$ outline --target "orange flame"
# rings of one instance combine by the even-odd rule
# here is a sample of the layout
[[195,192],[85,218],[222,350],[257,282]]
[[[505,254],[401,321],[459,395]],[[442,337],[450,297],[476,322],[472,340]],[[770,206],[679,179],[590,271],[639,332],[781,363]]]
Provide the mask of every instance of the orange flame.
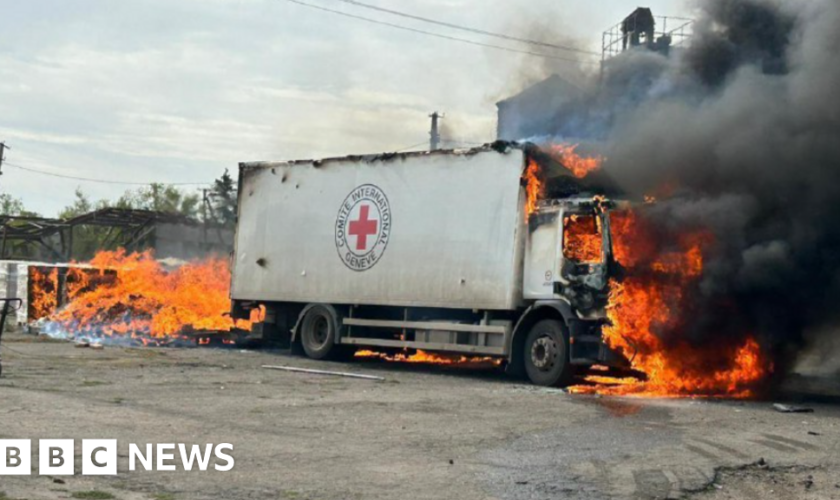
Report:
[[54,267],[46,271],[37,267],[30,267],[28,276],[29,290],[28,321],[34,321],[50,315],[54,313],[58,305],[58,269]]
[[572,215],[566,217],[564,221],[563,244],[563,251],[565,257],[581,263],[597,263],[602,261],[602,231],[598,217],[587,215]]
[[543,198],[544,194],[544,184],[541,178],[542,173],[539,164],[534,160],[529,157],[526,170],[522,178],[526,192],[526,204],[525,206],[526,220],[536,211],[539,200]]
[[[628,211],[611,215],[615,258],[627,270],[627,276],[622,282],[612,281],[607,314],[610,324],[604,328],[604,337],[607,344],[630,359],[633,368],[646,374],[648,381],[612,380],[611,385],[577,386],[570,388],[570,392],[627,395],[676,397],[683,396],[713,396],[743,398],[754,396],[754,387],[773,369],[763,358],[759,343],[749,334],[742,339],[723,340],[712,346],[697,346],[684,339],[666,342],[655,333],[661,331],[678,331],[687,319],[684,315],[692,296],[687,291],[697,284],[703,273],[704,253],[714,242],[713,235],[703,231],[689,231],[679,235],[674,249],[665,252],[653,249],[651,232],[635,213]],[[589,383],[604,384],[605,379],[589,379]],[[656,255],[650,262],[644,256]]]
[[[97,286],[90,286],[91,278],[85,279],[80,277],[83,273],[74,273],[75,285],[68,284],[69,304],[48,318],[70,334],[88,334],[96,336],[117,336],[144,339],[180,338],[187,329],[203,331],[229,331],[234,328],[250,329],[252,322],[241,320],[235,322],[228,316],[230,272],[227,261],[221,258],[210,258],[186,264],[172,271],[166,271],[152,256],[151,251],[129,254],[121,249],[114,252],[105,251],[97,253],[90,263]],[[254,309],[254,316],[258,316],[262,310]],[[111,275],[110,281],[102,278]]]
[[575,152],[579,145],[555,144],[548,147],[549,154],[557,161],[565,166],[576,177],[582,179],[592,172],[600,169],[604,160],[602,156],[586,157],[582,157]]
[[412,355],[406,352],[402,352],[390,355],[389,354],[366,350],[360,350],[355,353],[353,357],[360,358],[371,358],[380,359],[391,362],[420,363],[426,364],[449,365],[480,364],[490,364],[496,366],[501,365],[501,359],[490,357],[481,357],[443,354],[439,355],[421,350],[417,350]]

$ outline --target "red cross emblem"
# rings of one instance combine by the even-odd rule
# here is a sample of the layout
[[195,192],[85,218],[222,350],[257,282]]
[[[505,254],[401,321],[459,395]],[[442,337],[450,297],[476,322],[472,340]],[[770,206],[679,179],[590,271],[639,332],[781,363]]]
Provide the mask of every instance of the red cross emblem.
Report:
[[335,243],[339,258],[352,271],[361,272],[369,270],[381,259],[391,237],[393,222],[390,204],[386,195],[378,186],[371,184],[364,184],[353,189],[339,207],[335,225]]
[[350,221],[348,228],[348,233],[353,236],[356,236],[356,250],[361,251],[367,249],[367,240],[368,236],[376,235],[378,231],[378,224],[377,220],[369,218],[370,214],[370,205],[362,205],[360,208],[359,219]]

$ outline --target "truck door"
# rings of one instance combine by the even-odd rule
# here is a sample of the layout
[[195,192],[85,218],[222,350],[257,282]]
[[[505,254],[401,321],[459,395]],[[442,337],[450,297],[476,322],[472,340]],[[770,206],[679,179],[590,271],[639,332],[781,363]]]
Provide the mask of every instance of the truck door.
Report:
[[558,283],[560,292],[571,300],[578,309],[585,310],[598,306],[597,297],[605,292],[607,287],[607,273],[611,250],[609,231],[609,220],[605,210],[594,204],[583,204],[583,205],[570,207],[562,212],[562,232],[561,239],[562,251],[560,255]]
[[523,297],[531,300],[548,299],[554,298],[554,283],[556,279],[558,270],[561,236],[561,211],[557,208],[553,208],[534,213],[529,220],[524,269],[524,286]]

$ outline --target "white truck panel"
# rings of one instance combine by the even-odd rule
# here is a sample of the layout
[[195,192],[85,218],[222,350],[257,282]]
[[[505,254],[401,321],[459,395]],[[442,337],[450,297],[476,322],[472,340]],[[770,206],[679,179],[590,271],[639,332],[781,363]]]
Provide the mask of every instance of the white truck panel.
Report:
[[518,148],[501,153],[488,149],[461,153],[441,152],[375,157],[358,157],[310,162],[241,164],[238,219],[231,298],[245,300],[362,304],[473,309],[512,309],[522,304],[522,264],[524,244],[524,192],[519,183],[525,163],[525,153]]

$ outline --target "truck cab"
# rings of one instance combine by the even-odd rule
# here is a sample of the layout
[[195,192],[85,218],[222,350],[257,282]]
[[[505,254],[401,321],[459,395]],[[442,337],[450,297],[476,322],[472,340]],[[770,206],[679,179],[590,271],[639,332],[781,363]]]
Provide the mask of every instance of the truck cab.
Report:
[[[626,368],[629,362],[604,343],[601,331],[608,321],[606,311],[610,289],[610,279],[617,268],[613,255],[609,212],[618,205],[599,196],[579,196],[571,198],[541,201],[535,213],[529,217],[523,278],[523,298],[530,303],[516,331],[530,330],[529,334],[516,337],[511,350],[512,366],[521,358],[522,364],[517,370],[526,372],[530,380],[543,385],[561,385],[570,378],[575,366],[605,365],[617,368]],[[565,354],[566,364],[551,360]],[[562,332],[559,336],[553,323],[560,323]]]

